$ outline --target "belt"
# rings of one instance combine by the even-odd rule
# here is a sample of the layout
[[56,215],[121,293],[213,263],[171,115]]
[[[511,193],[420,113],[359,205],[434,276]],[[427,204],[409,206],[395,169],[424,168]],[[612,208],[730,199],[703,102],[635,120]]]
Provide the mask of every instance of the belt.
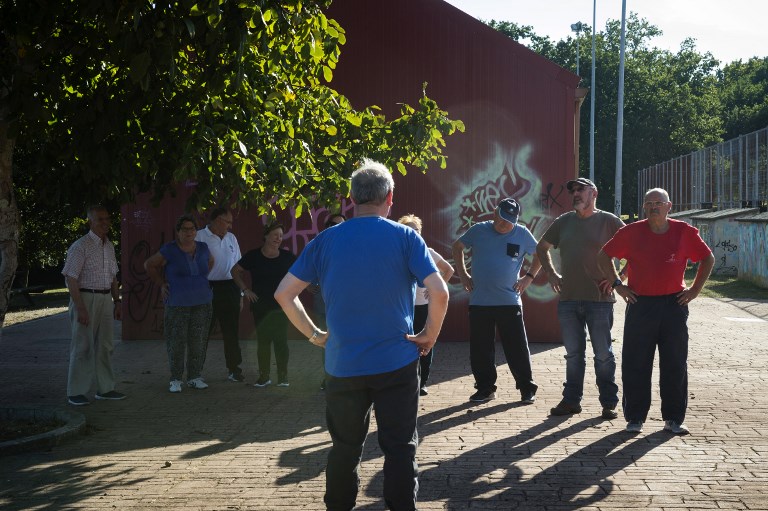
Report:
[[84,288],[80,288],[79,291],[82,292],[88,293],[103,294],[108,294],[112,291],[109,289],[103,290]]

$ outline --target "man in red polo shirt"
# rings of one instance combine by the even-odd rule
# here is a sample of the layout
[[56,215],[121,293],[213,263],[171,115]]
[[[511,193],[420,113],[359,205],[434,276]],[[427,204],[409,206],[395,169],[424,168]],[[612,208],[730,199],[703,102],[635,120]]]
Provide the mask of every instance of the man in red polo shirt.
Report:
[[[659,351],[661,410],[665,429],[675,434],[687,434],[688,430],[684,423],[687,405],[688,304],[697,297],[710,274],[715,262],[712,252],[699,235],[697,229],[684,222],[667,218],[672,206],[667,192],[659,187],[646,192],[643,206],[647,219],[624,226],[604,246],[598,255],[599,265],[613,288],[627,303],[623,338],[622,359],[623,409],[628,432],[640,433],[651,404],[651,382],[655,350]],[[689,288],[683,279],[688,260],[700,262],[694,282]],[[610,258],[627,259],[627,285],[623,284]]]

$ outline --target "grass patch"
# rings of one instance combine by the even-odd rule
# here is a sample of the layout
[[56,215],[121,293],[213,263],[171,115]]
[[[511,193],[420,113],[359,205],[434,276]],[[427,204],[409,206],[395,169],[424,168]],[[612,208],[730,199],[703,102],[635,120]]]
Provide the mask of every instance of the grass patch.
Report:
[[[768,289],[756,285],[746,281],[738,280],[735,276],[711,275],[705,284],[700,296],[715,298],[758,300],[768,300]],[[690,267],[686,270],[685,277],[686,281],[689,285],[692,284],[696,274],[697,267]]]
[[31,293],[31,297],[34,303],[33,307],[23,296],[17,295],[13,296],[9,304],[9,310],[14,311],[24,311],[44,309],[58,307],[67,307],[69,300],[69,294],[67,288],[49,289],[41,293]]

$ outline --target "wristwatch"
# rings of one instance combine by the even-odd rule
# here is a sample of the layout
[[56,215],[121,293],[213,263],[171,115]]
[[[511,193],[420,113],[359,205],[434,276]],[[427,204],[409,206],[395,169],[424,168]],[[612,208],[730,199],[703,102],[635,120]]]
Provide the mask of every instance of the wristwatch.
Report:
[[621,279],[617,279],[611,284],[612,289],[614,289],[619,286],[623,285],[623,283]]
[[319,329],[314,329],[312,336],[309,339],[310,342],[313,342],[320,336],[321,332]]
[[241,289],[240,292],[240,296],[243,297],[245,296],[245,290]]

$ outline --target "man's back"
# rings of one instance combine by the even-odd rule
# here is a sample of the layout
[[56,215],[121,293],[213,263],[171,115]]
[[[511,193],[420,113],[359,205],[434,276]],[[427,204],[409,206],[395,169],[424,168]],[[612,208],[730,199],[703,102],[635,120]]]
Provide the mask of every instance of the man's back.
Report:
[[292,271],[299,279],[309,282],[318,280],[326,308],[329,336],[326,348],[326,371],[333,376],[354,376],[387,372],[404,366],[418,357],[417,347],[405,338],[405,334],[412,333],[413,307],[416,282],[437,271],[428,253],[425,243],[412,229],[380,217],[373,216],[352,219],[322,233],[306,247]]

